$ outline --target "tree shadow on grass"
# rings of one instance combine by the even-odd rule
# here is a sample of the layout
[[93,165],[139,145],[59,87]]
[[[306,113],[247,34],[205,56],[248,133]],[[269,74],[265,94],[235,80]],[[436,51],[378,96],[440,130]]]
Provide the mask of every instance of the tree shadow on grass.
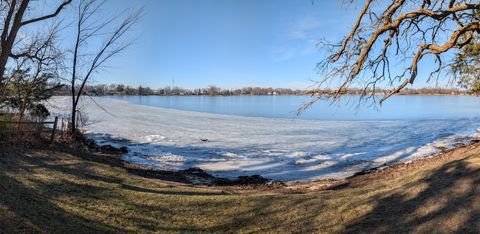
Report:
[[[31,156],[21,153],[0,155],[0,188],[4,191],[0,200],[0,211],[5,206],[15,217],[2,217],[2,219],[15,219],[16,223],[0,224],[1,229],[8,232],[25,232],[92,233],[127,232],[126,226],[133,227],[137,230],[157,232],[230,232],[234,230],[273,231],[279,227],[275,224],[287,222],[281,220],[280,216],[288,207],[301,206],[304,201],[300,199],[279,206],[276,199],[265,196],[245,197],[230,199],[228,194],[218,192],[195,189],[156,189],[155,186],[148,187],[144,184],[135,184],[121,177],[115,178],[99,172],[96,168],[98,164],[76,160],[66,161],[53,155],[36,154]],[[110,213],[105,221],[101,219],[102,215],[95,215],[113,208],[110,206],[120,206],[124,208]],[[305,222],[311,218],[297,217]],[[112,220],[117,220],[119,225],[112,225]],[[54,174],[54,180],[47,177]],[[100,207],[94,206],[98,202]],[[125,197],[127,192],[130,197]],[[82,215],[77,213],[81,210]]]
[[480,229],[480,168],[472,166],[469,160],[477,160],[479,159],[470,157],[465,159],[448,163],[437,169],[422,179],[398,188],[391,192],[374,197],[373,201],[375,205],[373,209],[365,215],[355,220],[347,226],[346,233],[379,233],[442,232],[446,233],[457,232],[473,232],[478,233]]
[[[232,199],[221,199],[217,200],[209,199],[200,199],[193,201],[189,201],[183,204],[178,204],[179,210],[169,210],[161,209],[156,205],[136,204],[137,209],[146,210],[151,211],[150,216],[141,216],[129,217],[129,219],[141,226],[147,230],[163,233],[167,232],[180,233],[288,233],[294,230],[300,230],[308,232],[312,232],[317,228],[314,224],[316,214],[309,212],[302,215],[289,217],[283,215],[293,209],[301,209],[308,205],[310,201],[303,199],[293,199],[286,201],[280,197],[265,196],[261,196],[247,197]],[[154,217],[170,217],[167,222],[160,222]],[[321,210],[321,203],[317,203],[312,209]],[[205,222],[203,225],[201,219]]]
[[[32,180],[28,183],[23,183],[7,168],[1,166],[0,175],[0,206],[7,210],[8,214],[6,213],[0,214],[0,219],[3,220],[0,224],[0,232],[11,233],[19,233],[23,232],[30,233],[34,232],[65,233],[92,232],[115,233],[120,231],[118,228],[76,215],[59,206],[55,201],[56,196],[58,191],[56,187],[61,184],[62,193],[73,193],[78,192],[99,193],[103,190],[97,187],[86,185],[73,184],[66,181],[61,181],[56,184],[41,183]],[[18,169],[19,164],[9,165]],[[23,173],[30,173],[27,170]]]
[[132,185],[126,184],[121,184],[121,187],[124,189],[137,192],[149,193],[167,195],[191,196],[214,196],[225,195],[227,194],[216,192],[203,192],[183,191],[163,191],[152,189],[144,188]]
[[101,206],[96,207],[94,203],[112,199],[122,200],[120,196],[112,192],[112,186],[118,183],[122,183],[123,179],[101,173],[92,167],[93,163],[86,161],[79,161],[72,157],[58,156],[58,151],[54,154],[43,153],[42,150],[27,150],[7,147],[0,145],[0,210],[8,211],[0,215],[0,233],[20,233],[114,233],[125,232],[124,227],[108,224],[94,214],[102,213]]
[[[126,180],[111,173],[107,167],[108,173],[101,172],[106,166],[90,162],[79,160],[71,156],[60,156],[56,153],[52,155],[35,150],[6,149],[0,145],[0,212],[6,211],[0,214],[0,232],[15,233],[19,232],[74,233],[123,233],[129,231],[121,220],[126,220],[132,216],[139,215],[149,218],[145,223],[129,224],[141,228],[141,224],[147,227],[157,227],[155,219],[162,216],[147,216],[153,211],[161,211],[168,214],[168,210],[159,203],[150,210],[142,210],[137,205],[144,201],[137,202],[128,200],[126,192],[137,198],[144,199],[143,193],[149,193],[147,202],[153,202],[162,196],[204,196],[227,195],[220,192],[196,191],[162,189],[146,188],[130,184],[136,181]],[[115,210],[114,205],[123,206],[119,210]],[[118,220],[117,225],[112,225]],[[128,212],[124,213],[125,208]]]
[[[326,191],[322,193],[294,195],[268,195],[230,196],[219,192],[203,191],[199,189],[161,189],[148,185],[148,181],[131,180],[125,177],[115,175],[118,171],[100,172],[109,166],[76,159],[67,160],[63,157],[39,153],[33,155],[12,150],[8,152],[0,151],[0,211],[7,210],[8,212],[0,213],[0,230],[7,232],[70,232],[74,233],[111,232],[127,232],[127,225],[141,231],[174,232],[231,232],[236,231],[247,232],[313,232],[333,230],[342,230],[341,227],[346,226],[345,232],[426,232],[431,231],[444,232],[479,232],[480,190],[480,179],[480,157],[469,157],[465,159],[448,163],[422,176],[420,180],[406,176],[399,184],[398,188],[389,189],[384,192],[372,191],[380,195],[373,195],[366,200],[356,200],[354,192],[343,193],[347,188],[337,188],[338,191]],[[346,201],[351,201],[352,205],[359,206],[359,202],[368,202],[373,208],[355,219],[355,211],[338,209]],[[341,217],[347,213],[352,217],[351,221],[343,221]],[[120,210],[109,211],[114,206],[123,206]],[[369,189],[361,189],[355,192],[364,192]],[[78,210],[82,210],[82,215],[78,214]],[[104,213],[98,216],[90,214]]]

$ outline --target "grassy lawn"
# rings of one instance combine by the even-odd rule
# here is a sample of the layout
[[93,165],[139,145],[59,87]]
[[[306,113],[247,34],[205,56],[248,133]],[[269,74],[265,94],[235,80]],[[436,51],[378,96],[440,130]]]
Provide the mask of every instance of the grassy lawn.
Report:
[[365,232],[424,232],[429,231],[444,232],[461,231],[478,232],[480,228],[480,154],[469,154],[458,160],[428,165],[400,173],[393,178],[379,179],[361,186],[347,186],[333,190],[299,193],[282,191],[246,190],[237,188],[207,187],[194,187],[153,179],[147,179],[130,174],[123,169],[84,160],[66,153],[60,153],[49,150],[15,150],[4,146],[0,151],[0,232],[81,233],[156,232],[160,233],[171,232],[239,232],[243,233],[260,232]]

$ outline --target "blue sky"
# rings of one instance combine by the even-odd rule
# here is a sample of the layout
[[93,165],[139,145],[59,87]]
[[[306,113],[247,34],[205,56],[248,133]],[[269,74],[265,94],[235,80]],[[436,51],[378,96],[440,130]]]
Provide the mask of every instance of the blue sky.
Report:
[[[274,0],[108,0],[105,13],[105,17],[114,13],[144,5],[146,9],[145,16],[138,25],[134,33],[139,36],[134,46],[112,60],[106,70],[94,75],[94,82],[103,84],[120,83],[135,86],[142,85],[157,88],[171,85],[174,78],[175,85],[187,88],[197,88],[214,85],[224,88],[237,88],[247,86],[298,88],[307,88],[313,84],[312,80],[321,80],[315,69],[316,63],[322,59],[322,55],[316,46],[317,39],[322,38],[336,43],[348,33],[364,1],[358,1],[352,5],[346,6],[339,0]],[[427,75],[421,72],[414,87],[426,86],[424,81]],[[63,14],[67,22],[71,11]],[[431,66],[431,62],[423,62],[427,68]],[[67,36],[73,33],[67,33],[64,41],[71,41]]]
[[[318,79],[314,69],[316,64],[321,58],[316,46],[316,39],[323,38],[338,40],[347,32],[358,8],[354,6],[346,8],[338,1],[315,1],[313,5],[311,0],[192,0],[145,1],[147,12],[138,29],[143,34],[134,47],[112,62],[108,71],[97,75],[96,83],[123,83],[131,85],[147,85],[153,87],[161,87],[172,84],[173,78],[176,85],[188,88],[205,87],[209,85],[215,85],[227,88],[233,88],[247,86],[261,86],[305,88],[312,84],[311,79]],[[119,8],[132,6],[132,1],[110,1]]]

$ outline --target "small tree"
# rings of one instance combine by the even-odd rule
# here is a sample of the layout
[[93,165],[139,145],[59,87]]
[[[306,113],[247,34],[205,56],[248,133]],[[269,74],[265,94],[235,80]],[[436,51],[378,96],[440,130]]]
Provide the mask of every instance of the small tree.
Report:
[[[85,86],[95,73],[99,71],[108,61],[129,47],[133,41],[126,39],[127,34],[133,27],[141,17],[142,10],[135,11],[131,14],[124,16],[124,14],[118,15],[108,19],[101,18],[101,10],[105,3],[105,0],[79,0],[77,6],[77,13],[75,27],[75,39],[73,47],[71,80],[70,81],[72,102],[71,117],[71,134],[75,133],[77,126],[77,115],[79,108],[80,98],[85,94],[84,91]],[[95,45],[94,41],[101,40],[102,42],[97,50],[89,50],[87,46]]]
[[55,91],[60,88],[60,84],[51,82],[55,77],[51,74],[39,74],[38,76],[32,77],[32,73],[28,70],[20,70],[14,71],[15,74],[13,78],[13,82],[10,82],[7,88],[9,95],[6,101],[8,107],[18,110],[19,114],[20,114],[19,119],[21,121],[27,111],[33,116],[44,118],[50,115],[48,110],[43,103],[52,97]]
[[51,98],[55,91],[60,88],[59,77],[58,73],[62,66],[62,61],[63,57],[61,51],[55,46],[59,26],[55,25],[51,30],[47,30],[30,37],[28,41],[20,44],[19,49],[10,55],[14,60],[13,71],[9,74],[4,94],[4,105],[19,111],[21,121],[27,111],[34,115],[45,117],[50,114],[43,104],[43,102]]

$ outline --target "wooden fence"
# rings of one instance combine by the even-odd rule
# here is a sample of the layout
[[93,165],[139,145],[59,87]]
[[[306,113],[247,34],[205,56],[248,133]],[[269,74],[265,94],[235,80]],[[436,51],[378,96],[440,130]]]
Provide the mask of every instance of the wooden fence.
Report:
[[[3,125],[15,125],[19,126],[26,125],[32,125],[37,126],[41,129],[40,132],[46,132],[50,133],[50,144],[53,143],[53,142],[57,128],[59,118],[55,117],[54,121],[35,122],[33,121],[0,121],[0,126]],[[15,129],[17,130],[0,130],[0,133],[4,134],[8,134],[12,135],[17,134],[34,133],[40,131],[34,130]],[[47,129],[46,130],[45,125],[53,125],[52,129]],[[63,122],[62,120],[62,124],[63,126]]]

